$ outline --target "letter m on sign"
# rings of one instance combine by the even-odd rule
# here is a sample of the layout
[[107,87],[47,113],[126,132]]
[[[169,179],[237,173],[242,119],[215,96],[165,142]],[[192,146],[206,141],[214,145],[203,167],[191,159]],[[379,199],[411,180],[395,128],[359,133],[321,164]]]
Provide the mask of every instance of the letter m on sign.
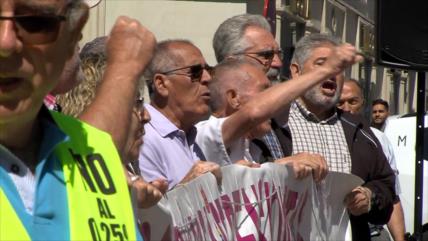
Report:
[[407,136],[404,136],[403,138],[400,136],[398,136],[398,141],[397,146],[400,146],[400,143],[404,143],[404,146],[406,146]]

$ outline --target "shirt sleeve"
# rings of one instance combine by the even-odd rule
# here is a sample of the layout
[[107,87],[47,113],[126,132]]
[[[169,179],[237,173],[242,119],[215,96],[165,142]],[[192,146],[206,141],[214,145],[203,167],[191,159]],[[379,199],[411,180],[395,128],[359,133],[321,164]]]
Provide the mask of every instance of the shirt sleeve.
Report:
[[197,129],[197,134],[195,140],[197,144],[201,149],[205,156],[207,161],[211,161],[216,163],[222,166],[226,165],[231,164],[231,160],[229,156],[226,148],[223,141],[222,132],[222,126],[226,118],[218,118],[211,116],[208,120],[200,122],[196,125]]

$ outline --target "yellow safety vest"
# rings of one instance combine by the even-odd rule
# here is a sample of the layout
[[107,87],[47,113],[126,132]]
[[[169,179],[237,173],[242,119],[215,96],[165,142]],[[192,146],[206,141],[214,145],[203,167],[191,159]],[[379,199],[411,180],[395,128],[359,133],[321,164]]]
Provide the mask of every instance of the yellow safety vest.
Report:
[[[96,241],[113,240],[136,240],[136,226],[130,196],[119,155],[111,139],[110,135],[82,122],[55,112],[50,112],[60,128],[69,136],[70,140],[58,144],[54,153],[61,162],[67,191],[69,222],[70,227],[63,227],[70,229],[70,240],[78,240],[85,241],[92,240]],[[30,236],[2,190],[0,188],[0,240],[31,240]]]

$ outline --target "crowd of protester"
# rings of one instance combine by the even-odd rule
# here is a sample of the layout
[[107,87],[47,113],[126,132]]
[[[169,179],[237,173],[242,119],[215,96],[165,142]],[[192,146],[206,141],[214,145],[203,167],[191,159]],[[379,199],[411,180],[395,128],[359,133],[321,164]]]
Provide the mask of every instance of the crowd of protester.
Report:
[[[212,67],[207,64],[202,53],[189,39],[173,39],[156,42],[155,36],[137,21],[127,17],[119,17],[108,36],[99,37],[79,48],[82,29],[88,19],[88,6],[81,0],[0,0],[0,240],[101,240],[97,230],[104,229],[107,223],[119,235],[126,236],[128,240],[141,240],[133,207],[147,208],[156,204],[166,192],[210,171],[220,181],[222,177],[221,166],[236,164],[256,168],[267,161],[292,166],[297,180],[311,175],[316,183],[322,181],[330,171],[352,173],[365,181],[347,195],[344,202],[350,216],[353,240],[371,240],[386,223],[394,240],[404,240],[404,225],[402,209],[398,195],[400,191],[394,157],[384,133],[370,127],[370,123],[360,115],[365,104],[358,80],[346,80],[343,71],[362,60],[355,47],[325,34],[309,34],[297,42],[290,66],[291,76],[287,81],[281,81],[282,53],[265,18],[259,15],[245,14],[229,18],[219,26],[213,37],[213,46],[218,64]],[[373,104],[373,126],[382,130],[388,111],[388,103],[377,99]],[[145,83],[150,91],[150,101],[141,97]]]

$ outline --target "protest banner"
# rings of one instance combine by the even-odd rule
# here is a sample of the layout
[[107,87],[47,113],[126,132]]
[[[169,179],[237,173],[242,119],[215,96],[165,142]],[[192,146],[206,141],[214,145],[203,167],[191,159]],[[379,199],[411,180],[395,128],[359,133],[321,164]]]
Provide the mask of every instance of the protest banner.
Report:
[[209,173],[205,174],[186,184],[178,186],[166,194],[156,207],[145,210],[139,210],[140,225],[146,241],[167,240],[223,241],[227,240],[246,241],[289,240],[303,241],[314,240],[345,240],[345,233],[349,219],[343,204],[344,197],[355,187],[362,184],[362,180],[355,175],[331,172],[320,184],[315,184],[310,176],[300,181],[294,178],[292,167],[271,163],[267,163],[258,168],[250,168],[238,165],[231,165],[222,167],[222,184],[217,184],[215,177]]

